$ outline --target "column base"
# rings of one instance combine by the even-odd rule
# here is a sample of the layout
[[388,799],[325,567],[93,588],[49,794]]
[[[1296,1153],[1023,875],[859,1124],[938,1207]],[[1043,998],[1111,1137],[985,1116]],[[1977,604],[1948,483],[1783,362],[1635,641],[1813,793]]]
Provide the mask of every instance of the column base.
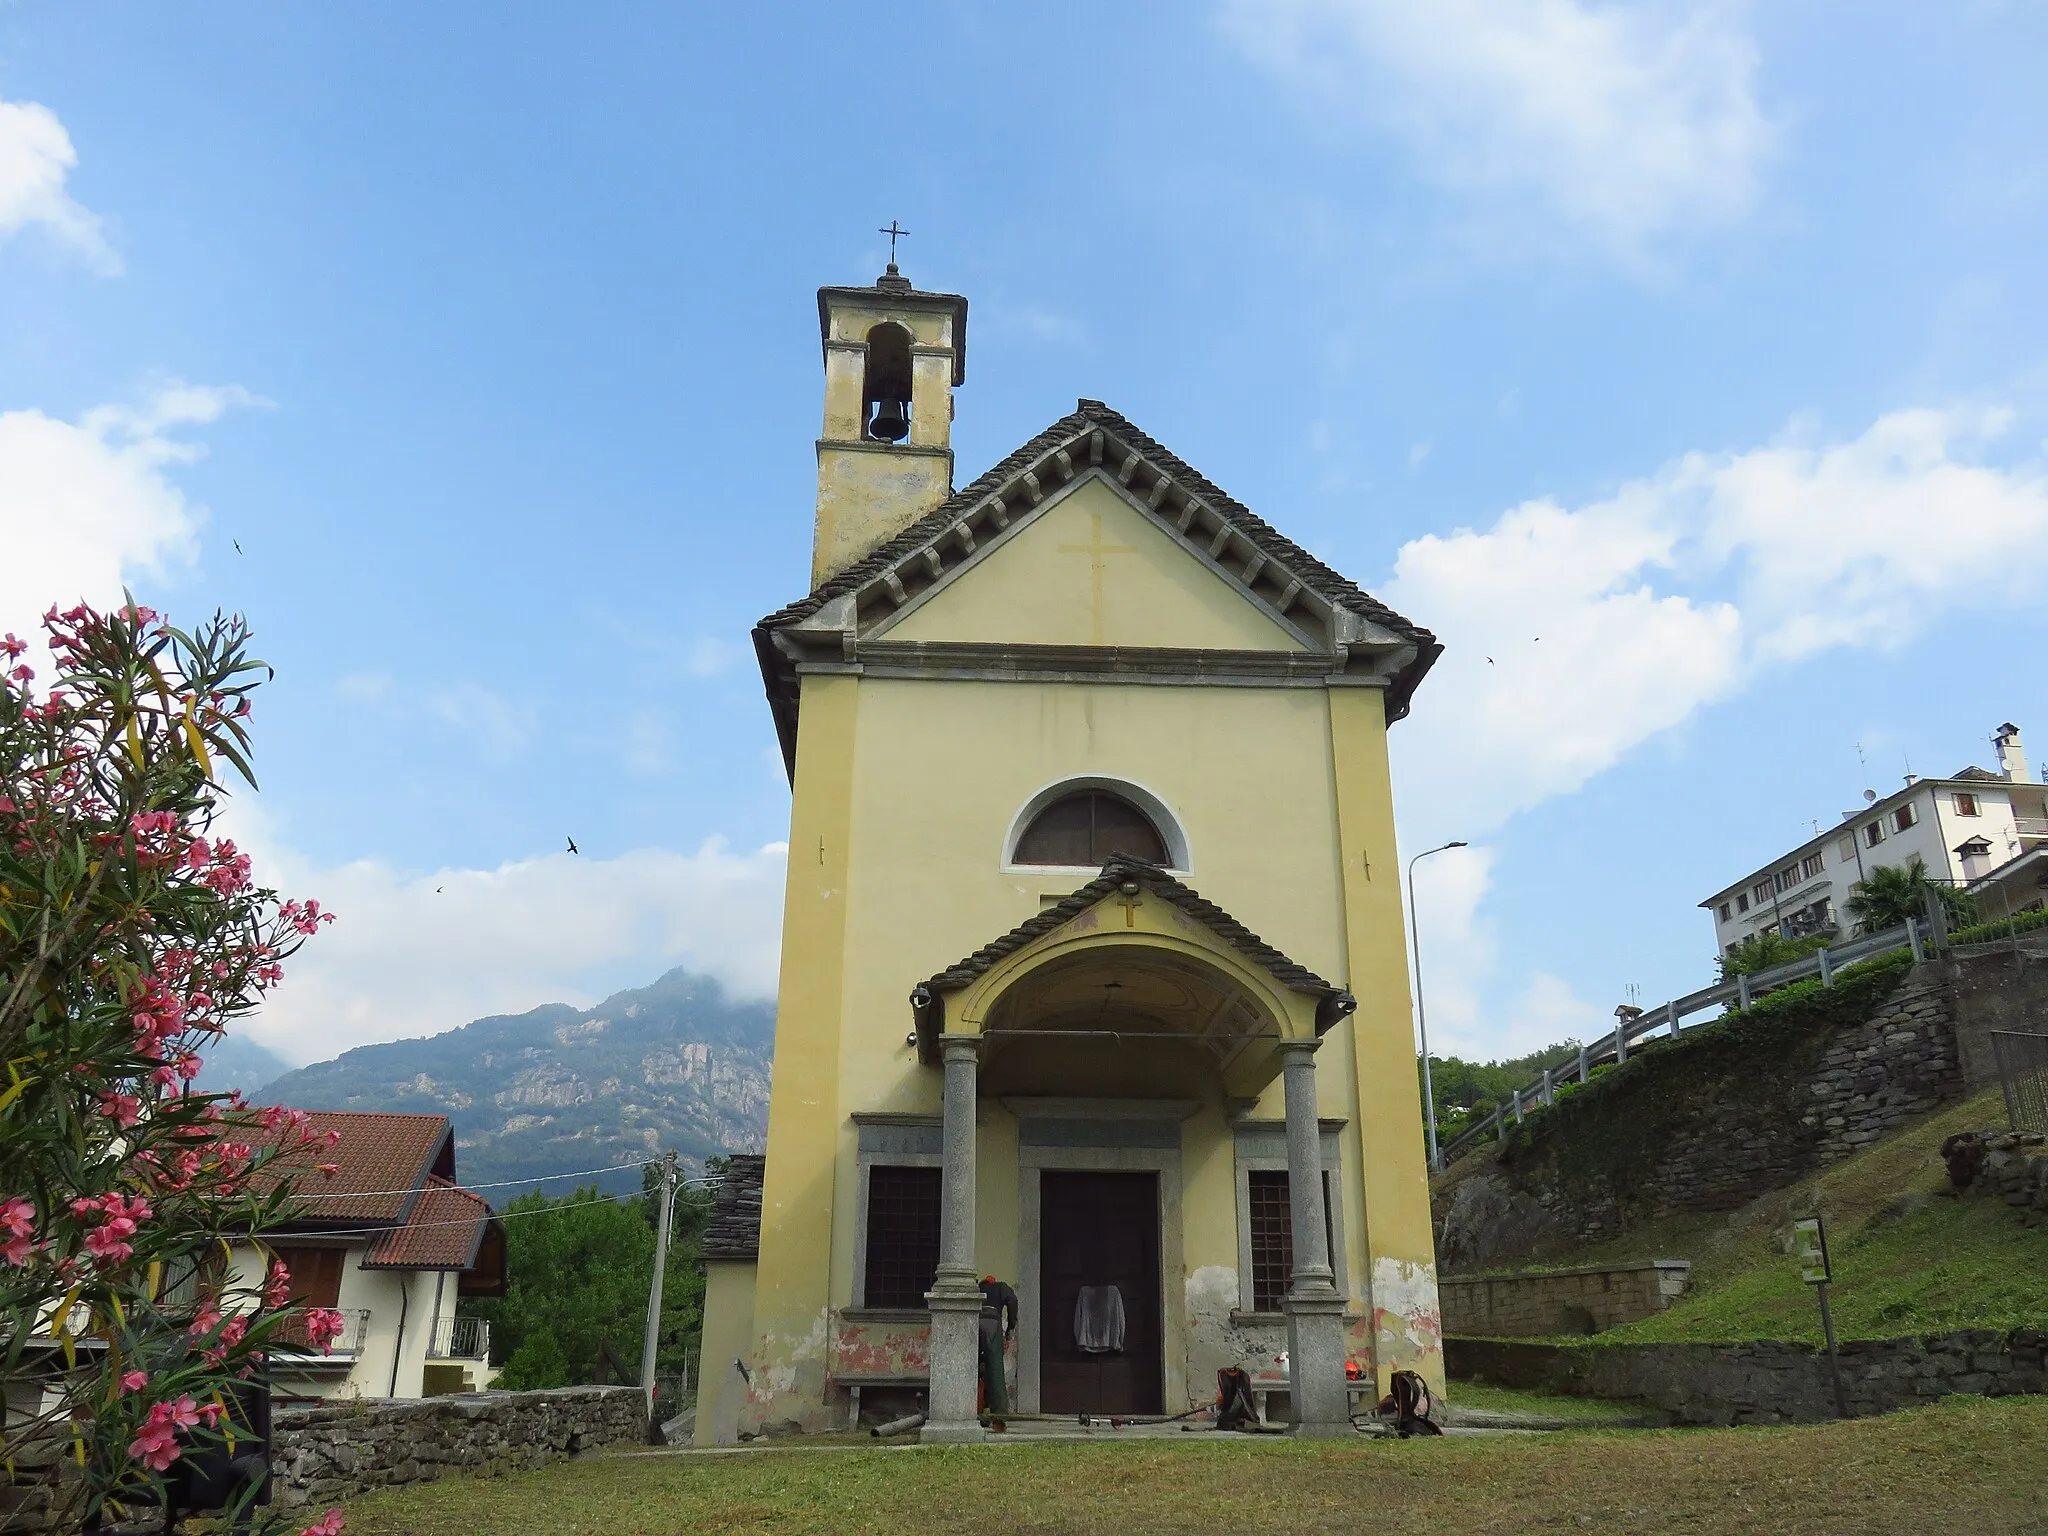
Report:
[[939,1444],[980,1443],[986,1436],[978,1417],[979,1327],[982,1300],[977,1279],[970,1270],[950,1274],[950,1266],[943,1266],[927,1299],[931,1317],[927,1419],[919,1434],[920,1443]]
[[1334,1438],[1355,1434],[1350,1416],[1349,1395],[1345,1373],[1347,1351],[1344,1336],[1345,1300],[1333,1290],[1325,1295],[1289,1296],[1283,1303],[1288,1319],[1289,1355],[1290,1433],[1300,1438]]

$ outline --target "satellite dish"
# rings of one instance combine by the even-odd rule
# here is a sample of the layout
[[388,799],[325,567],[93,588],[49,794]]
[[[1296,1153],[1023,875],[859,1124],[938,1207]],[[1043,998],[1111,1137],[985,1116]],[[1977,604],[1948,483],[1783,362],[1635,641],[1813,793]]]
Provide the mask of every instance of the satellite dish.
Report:
[[1863,793],[1866,802],[1874,802],[1878,797],[1876,791],[1872,789],[1866,789]]

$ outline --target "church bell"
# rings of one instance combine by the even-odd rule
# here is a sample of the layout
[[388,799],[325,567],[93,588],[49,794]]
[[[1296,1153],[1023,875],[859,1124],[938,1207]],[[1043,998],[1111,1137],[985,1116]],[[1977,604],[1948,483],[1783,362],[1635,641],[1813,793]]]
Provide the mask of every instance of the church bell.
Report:
[[869,435],[875,439],[891,442],[901,441],[909,433],[909,422],[905,410],[905,402],[899,399],[884,398],[878,402],[875,414],[869,426]]

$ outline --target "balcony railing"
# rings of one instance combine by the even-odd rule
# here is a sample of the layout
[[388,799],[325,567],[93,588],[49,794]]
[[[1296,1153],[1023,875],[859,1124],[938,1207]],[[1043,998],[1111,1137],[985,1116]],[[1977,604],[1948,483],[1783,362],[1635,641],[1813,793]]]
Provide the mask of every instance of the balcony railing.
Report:
[[433,1331],[429,1352],[430,1359],[487,1360],[489,1356],[490,1322],[483,1318],[457,1316],[439,1319]]
[[338,1309],[343,1320],[343,1329],[332,1341],[331,1347],[324,1354],[319,1346],[313,1343],[304,1326],[306,1308],[297,1308],[288,1313],[273,1336],[274,1346],[280,1353],[295,1357],[308,1356],[315,1361],[323,1359],[352,1359],[363,1347],[371,1314],[369,1309]]
[[2016,834],[2025,837],[2048,837],[2048,818],[2019,815],[2014,817]]

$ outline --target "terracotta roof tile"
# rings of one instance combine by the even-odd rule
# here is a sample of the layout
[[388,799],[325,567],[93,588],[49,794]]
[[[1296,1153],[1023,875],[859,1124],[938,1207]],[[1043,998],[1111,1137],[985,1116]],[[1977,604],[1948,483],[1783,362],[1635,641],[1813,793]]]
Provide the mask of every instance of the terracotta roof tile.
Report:
[[494,1213],[485,1199],[438,1176],[429,1176],[417,1201],[405,1222],[375,1237],[360,1263],[364,1269],[468,1269],[474,1261]]
[[331,1151],[322,1152],[318,1160],[336,1165],[338,1172],[330,1179],[300,1169],[290,1176],[295,1191],[306,1203],[305,1215],[295,1226],[330,1225],[351,1222],[398,1222],[406,1217],[428,1175],[440,1164],[452,1173],[452,1134],[447,1116],[366,1112],[312,1111],[309,1118],[316,1133],[337,1132],[340,1138]]

